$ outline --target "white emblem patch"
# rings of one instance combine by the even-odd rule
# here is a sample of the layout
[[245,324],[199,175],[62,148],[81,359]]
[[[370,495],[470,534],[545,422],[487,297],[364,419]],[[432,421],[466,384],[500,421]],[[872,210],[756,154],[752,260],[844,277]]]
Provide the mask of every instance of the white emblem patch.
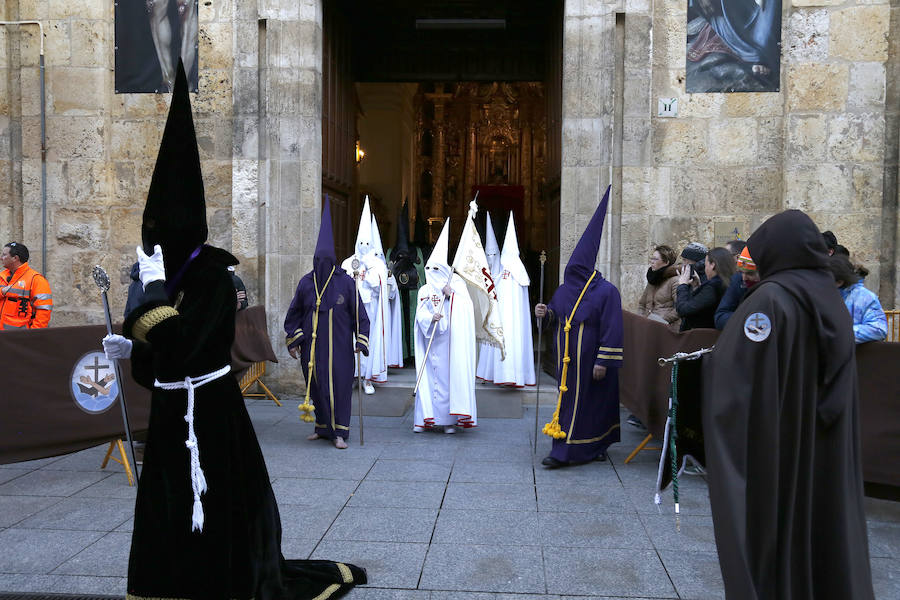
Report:
[[759,312],[749,315],[746,319],[744,325],[744,332],[747,338],[755,342],[761,342],[767,339],[771,332],[772,326],[769,317],[763,313]]

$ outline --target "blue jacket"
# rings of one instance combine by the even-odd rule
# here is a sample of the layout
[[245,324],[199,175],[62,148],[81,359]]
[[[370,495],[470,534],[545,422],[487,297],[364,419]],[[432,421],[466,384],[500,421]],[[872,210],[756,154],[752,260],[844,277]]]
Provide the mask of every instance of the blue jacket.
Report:
[[885,313],[876,295],[865,287],[862,282],[839,289],[840,293],[853,319],[853,328],[856,344],[867,342],[885,340],[887,333],[887,322]]
[[714,317],[715,328],[719,330],[723,330],[726,324],[739,305],[747,288],[744,286],[742,274],[738,272],[733,275],[727,288],[716,310]]

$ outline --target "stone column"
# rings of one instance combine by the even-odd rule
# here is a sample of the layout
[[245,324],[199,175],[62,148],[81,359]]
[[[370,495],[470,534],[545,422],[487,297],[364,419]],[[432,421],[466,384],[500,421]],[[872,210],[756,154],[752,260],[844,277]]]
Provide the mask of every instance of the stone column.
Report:
[[[560,214],[560,282],[566,264],[586,225],[593,214],[610,180],[614,103],[615,59],[615,10],[618,3],[614,0],[566,0],[564,9],[562,96],[562,160]],[[601,259],[608,264],[610,253],[609,243],[617,243],[619,233],[608,231],[611,219],[607,218],[607,230],[604,234],[605,245],[600,251]]]
[[263,139],[261,147],[266,156],[259,161],[261,186],[265,186],[265,194],[261,199],[265,239],[265,257],[261,266],[265,276],[264,296],[270,335],[281,363],[271,367],[274,376],[284,390],[289,383],[301,383],[300,371],[289,356],[283,343],[283,318],[301,276],[310,269],[320,222],[321,201],[322,109],[322,24],[323,14],[321,0],[306,0],[290,3],[273,0],[261,0],[259,17],[266,19],[266,53],[262,83],[266,113],[261,128]]

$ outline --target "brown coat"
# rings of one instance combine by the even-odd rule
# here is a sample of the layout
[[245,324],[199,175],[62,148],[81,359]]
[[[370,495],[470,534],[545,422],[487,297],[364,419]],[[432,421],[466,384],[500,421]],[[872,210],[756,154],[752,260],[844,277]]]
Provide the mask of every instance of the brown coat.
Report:
[[640,299],[638,313],[646,318],[653,313],[666,321],[672,331],[679,331],[680,319],[675,308],[677,281],[677,268],[671,264],[664,272],[664,279],[660,284],[655,286],[648,283]]

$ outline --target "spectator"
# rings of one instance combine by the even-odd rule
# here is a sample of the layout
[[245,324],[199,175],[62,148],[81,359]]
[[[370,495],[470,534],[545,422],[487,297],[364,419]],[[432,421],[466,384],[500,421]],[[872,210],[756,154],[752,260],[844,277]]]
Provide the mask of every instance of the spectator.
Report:
[[704,261],[708,251],[707,247],[701,243],[697,242],[690,242],[681,252],[682,265],[691,265],[691,271],[699,277],[698,285],[706,280],[705,267]]
[[827,248],[827,252],[829,256],[833,255],[838,245],[835,234],[829,230],[822,233]]
[[725,293],[715,313],[714,320],[716,329],[722,330],[744,297],[747,290],[760,281],[755,264],[749,254],[749,249],[745,246],[738,257],[736,265],[737,271],[732,277]]
[[734,273],[734,261],[727,249],[719,247],[709,252],[705,258],[705,280],[692,290],[691,280],[698,277],[687,265],[681,268],[677,282],[676,310],[682,319],[681,331],[699,328],[713,328],[715,312]]
[[227,268],[231,276],[236,294],[236,306],[237,312],[248,308],[249,304],[246,288],[240,277],[236,275],[234,266],[228,266]]
[[746,246],[746,242],[742,240],[736,239],[730,241],[725,244],[725,246],[729,251],[732,255],[736,262],[738,257]]
[[25,245],[17,242],[10,242],[5,245],[0,253],[0,263],[4,269],[0,273],[0,330],[32,329],[45,328],[49,325],[53,305],[51,289],[46,278],[28,265],[29,251]]
[[887,323],[886,316],[876,295],[865,287],[859,278],[855,268],[846,257],[836,253],[828,259],[828,266],[833,275],[843,300],[852,317],[854,338],[857,344],[872,341],[880,341],[885,339],[887,334]]
[[639,314],[645,317],[665,323],[674,331],[679,331],[680,319],[675,308],[677,268],[673,265],[676,259],[675,250],[666,245],[658,245],[654,250],[650,258],[649,267],[646,274],[647,284],[639,301]]

